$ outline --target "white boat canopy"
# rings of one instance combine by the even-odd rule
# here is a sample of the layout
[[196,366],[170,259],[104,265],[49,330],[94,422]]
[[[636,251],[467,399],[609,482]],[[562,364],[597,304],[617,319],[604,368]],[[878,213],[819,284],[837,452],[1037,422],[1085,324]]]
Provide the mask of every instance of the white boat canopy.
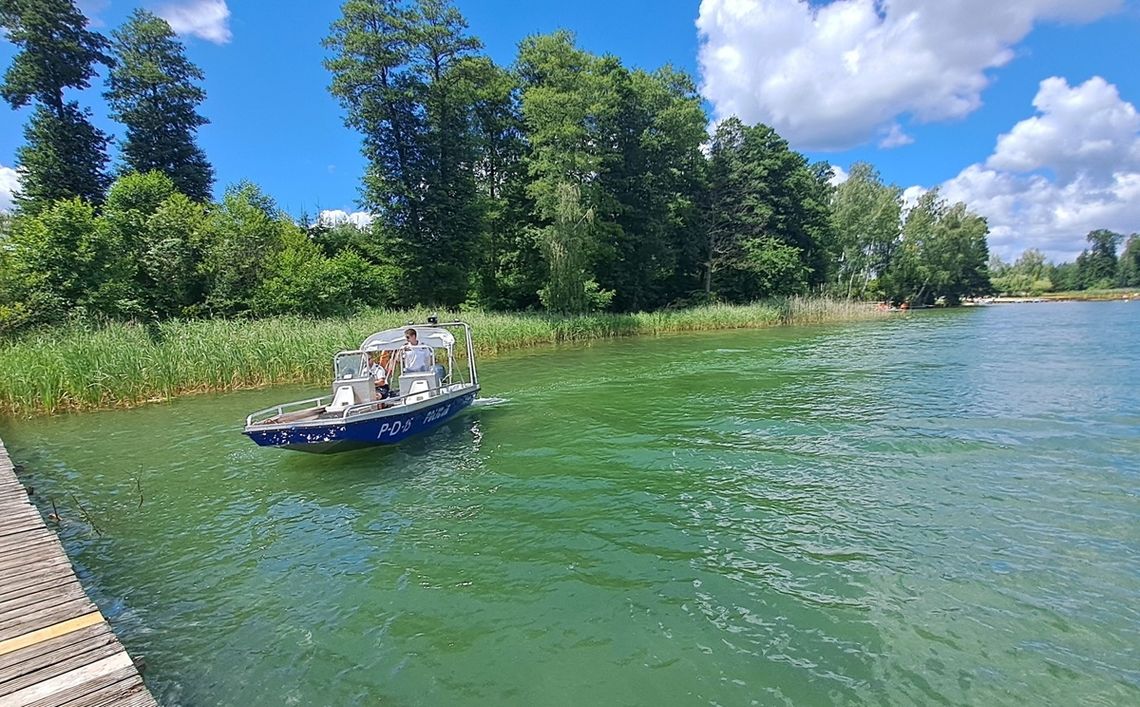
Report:
[[420,345],[436,348],[444,348],[451,349],[455,343],[455,338],[451,332],[443,328],[414,326],[410,327],[405,326],[375,333],[364,340],[360,347],[361,351],[377,351],[398,349],[406,344],[404,333],[409,327],[416,330]]

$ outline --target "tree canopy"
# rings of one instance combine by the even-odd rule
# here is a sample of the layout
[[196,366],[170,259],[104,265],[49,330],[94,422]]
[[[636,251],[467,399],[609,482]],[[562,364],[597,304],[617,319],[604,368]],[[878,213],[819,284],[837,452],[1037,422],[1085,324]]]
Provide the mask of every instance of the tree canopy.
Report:
[[196,201],[203,202],[210,200],[214,172],[195,141],[195,130],[209,122],[197,112],[197,107],[205,98],[205,92],[196,84],[204,79],[202,72],[186,58],[183,47],[166,21],[143,9],[136,9],[123,27],[114,31],[112,49],[116,64],[108,76],[105,96],[112,111],[111,117],[126,126],[126,137],[121,146],[121,173],[159,171],[168,176],[177,190]]
[[[16,217],[0,222],[0,332],[75,318],[253,317],[284,313],[333,316],[366,306],[476,307],[569,313],[649,310],[709,301],[737,302],[799,294],[946,304],[999,287],[1031,290],[1066,283],[1134,282],[1140,269],[1135,234],[1117,257],[1122,237],[1108,231],[1089,234],[1089,250],[1067,268],[1048,265],[1040,253],[1028,252],[1010,266],[988,255],[986,220],[932,190],[907,209],[897,185],[885,184],[872,164],[854,164],[846,181],[834,186],[831,165],[811,163],[770,127],[727,117],[711,127],[693,78],[674,68],[633,69],[614,56],[589,53],[565,30],[526,37],[509,66],[491,60],[456,8],[445,0],[346,0],[324,39],[331,91],[344,111],[345,126],[359,134],[366,165],[360,184],[360,206],[374,216],[367,228],[289,217],[255,184],[239,183],[211,202],[212,170],[196,141],[205,80],[165,21],[142,9],[104,40],[66,0],[0,0],[0,21],[20,51],[4,75],[3,96],[13,106],[34,104],[20,156],[21,202]],[[104,177],[106,139],[65,92],[87,86],[99,64],[112,64],[104,96],[124,130],[114,184]]]
[[55,201],[76,197],[98,204],[108,183],[105,173],[107,136],[92,125],[89,112],[65,97],[66,89],[87,89],[97,64],[111,65],[112,59],[105,53],[109,42],[101,35],[87,29],[87,20],[71,0],[0,0],[0,25],[9,41],[19,49],[0,82],[0,95],[14,109],[35,103],[36,107],[24,130],[25,144],[17,150],[16,166],[22,184],[15,201],[23,210],[36,211],[47,208]]

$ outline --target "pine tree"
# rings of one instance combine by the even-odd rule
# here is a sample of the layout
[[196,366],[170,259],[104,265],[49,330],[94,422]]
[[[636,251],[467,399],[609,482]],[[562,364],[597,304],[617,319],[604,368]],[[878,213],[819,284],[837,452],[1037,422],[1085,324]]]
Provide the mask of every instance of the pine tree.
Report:
[[86,89],[97,64],[111,65],[111,60],[105,53],[108,43],[104,37],[87,29],[87,20],[71,0],[0,0],[0,24],[9,40],[20,49],[4,75],[0,95],[15,109],[36,102],[36,109],[25,129],[26,144],[17,151],[17,168],[23,185],[15,200],[23,212],[39,212],[54,200],[78,196],[91,202],[100,202],[108,182],[103,170],[106,160],[107,137],[90,123],[90,113],[64,98],[65,89]]
[[108,89],[104,94],[112,110],[112,117],[126,126],[126,139],[123,144],[121,172],[142,172],[159,171],[167,175],[179,191],[199,202],[210,201],[213,170],[195,141],[196,129],[209,122],[197,112],[197,106],[205,99],[205,93],[196,83],[203,79],[203,72],[186,58],[183,47],[166,21],[143,9],[136,9],[123,27],[113,32],[114,42],[112,48],[117,62],[108,79]]
[[24,129],[25,143],[16,152],[17,171],[20,176],[20,190],[14,195],[18,210],[28,213],[38,213],[56,201],[77,197],[94,204],[101,203],[110,181],[105,172],[107,136],[90,123],[90,113],[73,101],[64,103],[59,114],[43,105],[38,105]]
[[473,108],[479,98],[466,79],[465,64],[482,45],[466,33],[466,22],[457,10],[444,0],[419,0],[413,4],[393,0],[348,0],[342,7],[342,18],[334,22],[324,45],[335,53],[325,64],[334,76],[330,89],[347,111],[346,124],[362,132],[367,168],[360,204],[380,217],[374,227],[388,260],[404,270],[399,297],[403,304],[423,303],[455,306],[467,299],[484,219],[474,174],[477,140]]

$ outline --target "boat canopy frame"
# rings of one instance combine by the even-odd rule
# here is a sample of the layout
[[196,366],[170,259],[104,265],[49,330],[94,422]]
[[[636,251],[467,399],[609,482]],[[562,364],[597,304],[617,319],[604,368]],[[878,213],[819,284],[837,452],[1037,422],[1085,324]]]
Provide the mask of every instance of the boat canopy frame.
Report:
[[366,354],[383,351],[398,352],[406,343],[404,331],[415,329],[419,345],[433,349],[445,349],[448,355],[447,378],[449,382],[454,383],[453,374],[455,362],[454,352],[457,341],[455,334],[448,328],[460,328],[464,334],[462,338],[468,366],[468,380],[464,381],[478,386],[478,373],[475,359],[472,329],[465,321],[455,321],[420,325],[411,323],[404,326],[390,329],[375,333],[366,338],[356,350],[338,352],[333,360],[343,355]]

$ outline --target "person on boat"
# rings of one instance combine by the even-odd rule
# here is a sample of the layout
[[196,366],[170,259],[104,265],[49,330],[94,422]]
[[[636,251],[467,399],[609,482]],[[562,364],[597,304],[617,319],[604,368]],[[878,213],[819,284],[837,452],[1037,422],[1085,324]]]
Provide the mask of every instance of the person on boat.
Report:
[[373,377],[376,391],[377,398],[381,400],[387,399],[391,394],[390,386],[388,381],[389,377],[388,367],[382,352],[381,354],[374,353],[370,355],[370,362],[369,373]]
[[419,343],[417,333],[415,329],[410,328],[405,331],[406,344],[402,348],[403,355],[402,362],[402,371],[407,372],[422,372],[430,370],[434,360],[434,355],[431,348]]

